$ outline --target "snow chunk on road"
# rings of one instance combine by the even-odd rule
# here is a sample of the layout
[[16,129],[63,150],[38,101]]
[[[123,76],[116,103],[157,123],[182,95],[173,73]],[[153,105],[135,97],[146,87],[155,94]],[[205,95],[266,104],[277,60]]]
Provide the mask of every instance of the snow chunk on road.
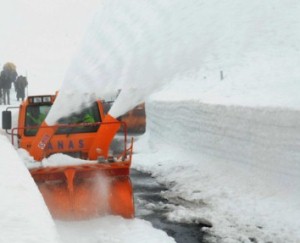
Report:
[[140,219],[136,219],[130,220],[122,218],[118,216],[108,216],[102,218],[88,221],[74,222],[69,222],[57,221],[56,223],[58,227],[59,232],[62,238],[65,243],[83,243],[87,242],[92,243],[100,243],[104,242],[117,243],[141,243],[139,242],[148,243],[175,243],[174,239],[170,237],[164,232],[160,230],[154,229],[150,223],[146,221]]
[[1,156],[0,171],[0,192],[1,196],[0,209],[0,225],[1,231],[0,238],[0,242],[31,242],[29,243],[38,242],[59,242],[59,238],[54,223],[41,195],[38,190],[31,176],[15,150],[5,136],[0,135],[0,152]]

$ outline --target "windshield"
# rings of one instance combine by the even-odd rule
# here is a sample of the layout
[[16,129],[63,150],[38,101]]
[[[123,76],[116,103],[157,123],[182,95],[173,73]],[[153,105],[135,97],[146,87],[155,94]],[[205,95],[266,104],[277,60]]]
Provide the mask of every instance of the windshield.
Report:
[[[40,126],[46,117],[51,107],[51,105],[43,105],[39,106],[28,106],[26,111],[25,126],[26,127],[33,127]],[[33,128],[29,129],[26,128],[24,132],[25,135],[28,136],[34,136],[37,132],[37,128]]]
[[[95,102],[92,106],[84,109],[78,113],[74,113],[69,116],[59,119],[57,123],[63,125],[78,124],[85,123],[88,125],[79,125],[75,127],[62,127],[57,130],[56,134],[67,134],[78,133],[95,132],[99,129],[99,124],[93,126],[88,124],[94,123],[101,122],[100,116],[97,103]],[[39,106],[28,106],[26,112],[25,127],[31,127],[40,126],[45,119],[52,105],[41,105]],[[24,132],[25,136],[32,136],[36,135],[38,128],[26,128]]]
[[80,133],[95,132],[99,129],[99,124],[97,125],[88,125],[94,123],[101,122],[101,120],[98,108],[98,104],[94,103],[93,105],[89,107],[84,109],[80,112],[78,113],[74,113],[69,116],[59,119],[57,123],[60,124],[80,124],[85,123],[86,125],[80,125],[73,127],[62,127],[57,130],[56,134],[65,134]]

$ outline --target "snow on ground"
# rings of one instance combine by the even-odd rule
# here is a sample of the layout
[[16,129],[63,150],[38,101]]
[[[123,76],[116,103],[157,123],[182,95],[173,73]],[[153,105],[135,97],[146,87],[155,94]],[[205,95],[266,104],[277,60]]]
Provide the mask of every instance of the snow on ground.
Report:
[[147,120],[147,135],[135,147],[139,153],[134,158],[134,167],[152,172],[157,178],[171,187],[171,192],[166,193],[166,197],[182,204],[175,211],[167,216],[171,219],[181,221],[200,221],[204,218],[211,221],[215,227],[207,231],[212,235],[209,240],[223,242],[300,242],[299,218],[300,214],[299,171],[300,155],[299,151],[300,79],[299,68],[300,34],[299,30],[300,20],[298,14],[300,4],[296,1],[290,1],[291,6],[282,1],[252,1],[247,3],[233,1],[221,2],[210,1],[201,4],[203,12],[199,13],[199,26],[203,27],[204,36],[198,43],[204,47],[201,57],[203,61],[199,71],[173,81],[162,91],[152,96],[146,104]]
[[0,152],[1,156],[0,171],[0,192],[1,196],[0,211],[0,225],[1,231],[0,238],[0,242],[16,242],[20,243],[47,242],[59,242],[59,237],[54,223],[41,195],[38,190],[27,169],[19,156],[6,137],[1,132],[0,139]]
[[61,221],[56,221],[57,226],[60,234],[64,243],[101,243],[107,243],[105,242],[114,243],[141,243],[139,242],[148,243],[171,243],[175,242],[173,238],[169,237],[165,232],[155,229],[154,229],[150,223],[144,220],[139,219],[129,220],[124,219],[120,217],[112,216],[109,216],[99,219],[82,222],[78,222],[68,223]]
[[[227,78],[206,84],[202,80],[198,80],[198,86],[195,80],[184,82],[175,81],[163,91],[154,95],[146,105],[147,119],[147,135],[135,145],[135,149],[138,153],[134,158],[134,167],[152,172],[161,182],[165,183],[171,187],[171,192],[164,195],[169,199],[185,204],[167,216],[172,220],[188,222],[209,219],[214,225],[213,229],[207,231],[223,242],[246,241],[253,237],[260,242],[298,242],[300,238],[299,224],[300,210],[300,194],[298,188],[300,184],[299,169],[300,153],[299,96],[292,96],[288,91],[292,88],[283,86],[281,91],[277,85],[269,86],[268,92],[258,89],[246,97],[236,96],[244,91],[242,87],[231,93],[221,92],[227,89],[234,88],[231,82]],[[263,94],[268,102],[264,103],[253,97],[250,104],[248,99],[252,94]],[[210,99],[210,92],[216,92],[218,100]],[[277,96],[272,96],[273,93],[280,93],[282,104],[277,100]],[[294,89],[298,90],[299,85],[293,84]],[[182,92],[178,92],[180,87]]]
[[167,199],[179,201],[182,205],[168,215],[170,220],[189,222],[207,219],[213,223],[213,229],[207,231],[217,239],[222,238],[221,242],[250,242],[249,238],[254,238],[260,242],[300,242],[300,236],[300,194],[298,189],[300,185],[300,169],[299,165],[300,157],[299,147],[300,143],[300,128],[299,124],[300,110],[292,110],[273,107],[269,108],[236,106],[227,106],[219,104],[207,104],[196,100],[186,101],[166,101],[162,95],[161,100],[158,96],[146,104],[147,117],[147,135],[135,145],[134,167],[152,172],[162,182],[170,186],[171,191],[164,195]]

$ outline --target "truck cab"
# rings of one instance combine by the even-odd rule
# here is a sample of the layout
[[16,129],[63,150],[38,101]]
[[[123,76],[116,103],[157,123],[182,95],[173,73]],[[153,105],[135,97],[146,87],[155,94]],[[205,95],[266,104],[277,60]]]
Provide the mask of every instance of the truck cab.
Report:
[[[60,118],[57,122],[59,126],[44,150],[45,158],[55,153],[64,153],[76,158],[87,159],[88,151],[95,136],[104,117],[102,103],[100,100],[95,102],[90,106],[68,116]],[[19,114],[17,134],[19,147],[29,151],[36,136],[39,129],[43,129],[42,125],[55,99],[55,95],[51,95],[47,96],[31,96],[22,103],[19,110]]]

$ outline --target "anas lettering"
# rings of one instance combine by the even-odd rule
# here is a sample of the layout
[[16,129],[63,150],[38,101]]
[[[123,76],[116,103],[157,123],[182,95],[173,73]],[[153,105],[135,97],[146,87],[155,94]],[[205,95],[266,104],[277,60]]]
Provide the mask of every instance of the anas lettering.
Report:
[[66,149],[66,148],[71,150],[78,149],[83,149],[85,145],[83,140],[82,139],[77,141],[69,140],[67,141],[59,140],[55,143],[54,144],[50,142],[47,145],[47,149],[50,150],[62,150]]

